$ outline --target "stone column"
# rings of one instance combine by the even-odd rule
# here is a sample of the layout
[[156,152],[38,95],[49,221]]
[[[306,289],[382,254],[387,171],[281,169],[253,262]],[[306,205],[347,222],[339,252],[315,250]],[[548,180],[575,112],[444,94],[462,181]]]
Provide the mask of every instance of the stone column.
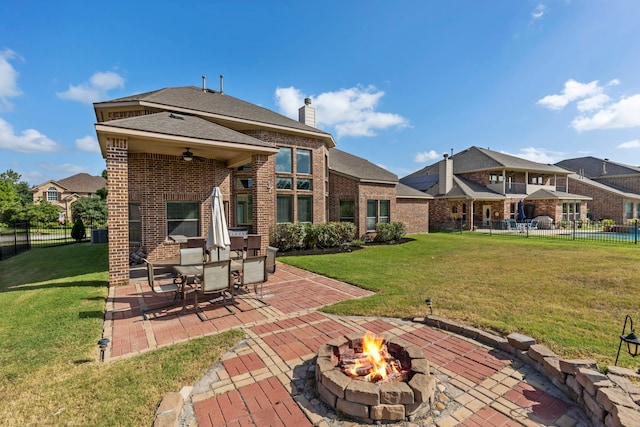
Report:
[[107,138],[106,150],[107,154],[106,158],[108,179],[107,189],[108,225],[109,282],[109,286],[128,284],[129,280],[129,247],[128,224],[128,160],[127,155],[128,143],[127,139],[113,138]]

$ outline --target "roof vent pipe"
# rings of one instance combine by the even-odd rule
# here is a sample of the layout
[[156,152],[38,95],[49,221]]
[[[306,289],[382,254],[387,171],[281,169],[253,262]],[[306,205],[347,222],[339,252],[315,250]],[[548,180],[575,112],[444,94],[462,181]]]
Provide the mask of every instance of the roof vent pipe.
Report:
[[223,87],[223,82],[224,76],[222,75],[218,76],[220,77],[220,94],[224,94]]
[[202,75],[202,88],[203,92],[206,92],[206,75]]

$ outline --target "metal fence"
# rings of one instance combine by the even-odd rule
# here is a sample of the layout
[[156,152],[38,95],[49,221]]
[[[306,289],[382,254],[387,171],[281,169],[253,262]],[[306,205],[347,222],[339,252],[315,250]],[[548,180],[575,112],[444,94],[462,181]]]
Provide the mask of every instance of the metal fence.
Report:
[[[59,246],[77,242],[71,236],[72,225],[61,225],[53,227],[49,223],[22,221],[17,221],[12,227],[6,228],[0,228],[0,260],[8,258],[31,249]],[[102,230],[94,229],[92,225],[86,226],[86,235],[81,241],[86,242],[93,238],[95,240],[96,232]],[[98,243],[102,243],[102,238],[100,237]]]
[[560,239],[580,241],[596,241],[623,244],[638,244],[640,237],[640,231],[638,225],[619,225],[615,224],[611,225],[598,222],[590,222],[590,223],[575,221],[566,222],[557,227],[550,224],[539,224],[532,226],[530,222],[517,222],[508,224],[503,221],[493,221],[491,222],[479,222],[475,224],[474,230],[477,232],[486,233],[492,235],[504,235],[523,238],[534,237],[552,239]]

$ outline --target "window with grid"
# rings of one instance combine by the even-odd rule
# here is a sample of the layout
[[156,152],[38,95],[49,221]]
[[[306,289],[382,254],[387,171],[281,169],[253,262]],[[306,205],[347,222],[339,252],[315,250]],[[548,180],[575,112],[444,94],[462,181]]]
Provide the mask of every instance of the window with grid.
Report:
[[277,223],[293,223],[293,199],[291,195],[277,195]]
[[236,224],[239,226],[247,226],[252,225],[253,220],[252,213],[252,195],[248,194],[238,194],[236,197]]
[[183,235],[189,237],[196,237],[200,235],[200,211],[198,202],[178,202],[172,201],[167,203],[166,209],[167,217],[167,235]]
[[140,202],[130,202],[128,206],[129,237],[129,242],[142,242],[141,231],[141,219]]
[[58,202],[58,192],[56,188],[54,187],[50,187],[47,189],[46,196],[46,200],[51,202],[52,201]]

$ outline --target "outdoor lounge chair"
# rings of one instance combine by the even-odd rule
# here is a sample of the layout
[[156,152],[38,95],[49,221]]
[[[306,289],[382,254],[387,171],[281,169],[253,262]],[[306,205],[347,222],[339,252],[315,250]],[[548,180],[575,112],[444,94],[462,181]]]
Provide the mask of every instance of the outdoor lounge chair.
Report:
[[[148,284],[154,294],[162,295],[173,294],[173,298],[172,303],[153,308],[168,308],[176,305],[176,303],[180,294],[181,286],[180,278],[169,277],[165,277],[162,279],[158,279],[154,273],[154,265],[146,259],[142,258],[147,267],[147,276]],[[146,315],[147,311],[143,310],[142,312],[143,318],[147,319]]]
[[233,304],[233,282],[231,276],[230,260],[224,260],[220,261],[214,261],[208,262],[203,265],[203,273],[201,278],[196,279],[195,308],[197,314],[201,321],[208,320],[200,309],[198,302],[198,296],[216,296],[221,299],[225,308],[231,313],[234,313],[227,305],[227,295],[229,295]]
[[528,229],[531,230],[537,230],[538,228],[538,220],[533,219],[528,223],[527,224]]

